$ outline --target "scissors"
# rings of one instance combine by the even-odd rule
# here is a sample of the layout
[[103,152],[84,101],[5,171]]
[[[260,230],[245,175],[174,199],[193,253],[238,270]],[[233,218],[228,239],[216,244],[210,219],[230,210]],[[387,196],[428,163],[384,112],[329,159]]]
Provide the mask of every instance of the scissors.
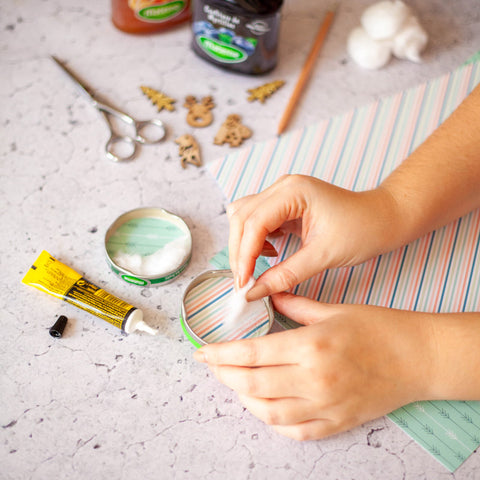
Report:
[[[58,59],[54,56],[50,57],[55,61],[74,82],[82,93],[99,112],[103,114],[110,131],[111,135],[105,146],[106,157],[115,162],[127,161],[133,159],[137,152],[138,144],[154,144],[159,142],[165,137],[166,133],[165,128],[162,121],[155,119],[144,121],[138,121],[125,113],[97,100],[81,80]],[[133,126],[134,136],[122,135],[115,133],[110,116],[130,126]]]

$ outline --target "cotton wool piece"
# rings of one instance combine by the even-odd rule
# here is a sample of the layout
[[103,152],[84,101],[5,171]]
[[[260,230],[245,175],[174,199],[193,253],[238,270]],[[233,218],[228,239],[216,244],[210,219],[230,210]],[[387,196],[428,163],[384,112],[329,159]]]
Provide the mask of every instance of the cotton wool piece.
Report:
[[134,274],[149,277],[161,274],[169,273],[181,266],[187,257],[191,249],[191,237],[186,235],[169,243],[168,244],[149,255],[143,256],[139,254],[132,254],[124,252],[119,252],[114,256],[113,260],[117,265]]
[[253,316],[263,312],[266,309],[263,300],[256,300],[249,303],[246,299],[246,295],[255,283],[254,277],[250,277],[247,283],[241,288],[233,292],[233,293],[230,299],[228,308],[229,314],[225,321],[230,326],[241,324],[243,319],[246,317]]
[[411,8],[400,0],[385,0],[369,6],[363,13],[360,20],[361,26],[354,28],[349,35],[347,42],[347,50],[352,59],[360,66],[367,69],[378,69],[387,65],[393,54],[396,58],[409,60],[415,62],[421,62],[421,54],[424,50],[428,41],[428,35],[421,25],[418,19],[412,12]]

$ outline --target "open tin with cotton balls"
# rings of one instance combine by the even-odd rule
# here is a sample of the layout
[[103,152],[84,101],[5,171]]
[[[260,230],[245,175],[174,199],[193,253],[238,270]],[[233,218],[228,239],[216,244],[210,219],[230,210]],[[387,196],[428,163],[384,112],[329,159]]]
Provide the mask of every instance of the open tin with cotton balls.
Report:
[[128,283],[141,286],[153,286],[162,285],[172,281],[186,269],[190,261],[192,253],[192,238],[190,230],[182,218],[161,208],[153,207],[145,207],[132,210],[123,214],[114,221],[105,234],[105,249],[107,261],[113,272],[123,280]]
[[259,337],[268,334],[274,324],[274,312],[270,297],[265,298],[251,302],[246,302],[244,294],[246,292],[244,287],[242,292],[235,292],[233,274],[231,270],[212,270],[205,272],[194,278],[185,290],[182,301],[180,321],[184,332],[189,341],[197,348],[210,343],[224,342],[241,339]]

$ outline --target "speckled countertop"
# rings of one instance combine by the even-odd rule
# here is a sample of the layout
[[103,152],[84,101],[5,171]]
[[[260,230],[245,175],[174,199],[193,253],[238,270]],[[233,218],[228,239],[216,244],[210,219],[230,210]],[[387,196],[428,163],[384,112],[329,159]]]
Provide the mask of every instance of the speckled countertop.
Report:
[[[223,195],[206,169],[181,169],[175,137],[194,130],[185,123],[185,109],[180,105],[187,94],[215,97],[214,124],[196,133],[206,163],[228,153],[229,147],[214,146],[212,139],[226,115],[238,112],[254,133],[250,143],[271,138],[324,12],[325,2],[287,0],[284,7],[277,70],[262,78],[235,75],[218,69],[195,56],[189,48],[190,32],[186,25],[166,33],[148,36],[130,36],[112,27],[108,2],[92,2],[15,0],[0,4],[0,117],[1,219],[0,451],[0,479],[168,478],[191,479],[471,479],[480,478],[480,455],[474,454],[452,475],[388,419],[382,418],[323,441],[299,443],[280,436],[244,410],[234,394],[215,380],[204,366],[192,361],[193,347],[185,340],[178,319],[181,295],[188,281],[209,267],[209,259],[227,244],[228,228]],[[356,24],[367,1],[341,2],[334,26],[289,128],[296,128],[345,111],[452,70],[477,51],[480,45],[480,11],[477,0],[411,2],[432,38],[423,64],[395,61],[382,71],[361,71],[345,54],[346,33]],[[167,286],[149,289],[126,285],[110,272],[104,258],[103,239],[106,228],[121,213],[140,206],[160,206],[183,216],[191,229],[194,241],[193,261],[184,275]],[[43,248],[97,284],[144,310],[148,322],[160,328],[160,336],[126,335],[102,321],[20,283],[29,266]],[[168,139],[161,145],[143,148],[137,159],[127,164],[112,164],[102,155],[107,132],[101,117],[78,93],[48,55],[55,53],[110,102],[140,118],[156,116],[156,110],[138,88],[144,84],[162,90],[177,99],[177,111],[158,114],[168,126]],[[288,83],[264,105],[246,102],[246,90],[277,78]],[[66,314],[70,321],[63,338],[54,340],[47,332],[59,314]]]

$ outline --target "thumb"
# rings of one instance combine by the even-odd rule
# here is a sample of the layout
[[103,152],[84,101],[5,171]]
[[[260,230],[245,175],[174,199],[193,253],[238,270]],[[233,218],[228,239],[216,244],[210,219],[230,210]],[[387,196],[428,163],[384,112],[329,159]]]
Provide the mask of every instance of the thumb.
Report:
[[272,295],[272,301],[275,308],[278,312],[299,323],[305,325],[310,325],[318,323],[331,315],[331,310],[336,306],[327,304],[323,304],[319,302],[305,297],[283,292]]
[[247,300],[252,301],[280,292],[286,291],[305,280],[319,273],[322,269],[318,267],[319,261],[314,261],[318,256],[313,245],[303,247],[298,251],[283,261],[264,272],[257,280],[255,284],[248,293]]

